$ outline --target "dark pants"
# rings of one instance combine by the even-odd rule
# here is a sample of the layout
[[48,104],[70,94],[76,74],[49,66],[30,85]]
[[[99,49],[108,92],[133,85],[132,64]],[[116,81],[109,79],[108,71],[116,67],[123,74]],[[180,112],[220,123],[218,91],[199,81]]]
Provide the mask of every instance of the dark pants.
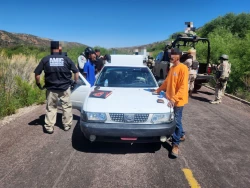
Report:
[[185,107],[181,106],[183,107],[174,107],[174,112],[176,124],[176,128],[174,133],[173,135],[172,144],[175,145],[179,145],[180,141],[180,138],[186,133],[183,131],[182,122],[182,116],[183,108]]

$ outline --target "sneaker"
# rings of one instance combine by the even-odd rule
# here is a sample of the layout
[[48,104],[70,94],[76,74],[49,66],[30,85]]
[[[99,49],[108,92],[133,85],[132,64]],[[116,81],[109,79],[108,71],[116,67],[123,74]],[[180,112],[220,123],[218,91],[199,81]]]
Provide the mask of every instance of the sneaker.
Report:
[[173,145],[171,155],[177,158],[179,153],[179,146],[177,145]]
[[46,132],[49,134],[53,134],[54,130],[53,128],[49,129],[46,129],[45,127]]
[[185,141],[185,135],[183,135],[180,139],[180,141]]
[[70,130],[71,126],[65,126],[64,129],[64,131],[66,131]]
[[214,100],[209,102],[212,104],[217,104],[221,103],[221,100]]

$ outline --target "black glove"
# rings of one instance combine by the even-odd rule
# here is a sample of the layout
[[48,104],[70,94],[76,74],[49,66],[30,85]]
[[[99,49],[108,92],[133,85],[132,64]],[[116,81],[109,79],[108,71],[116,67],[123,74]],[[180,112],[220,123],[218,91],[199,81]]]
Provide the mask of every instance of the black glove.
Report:
[[37,87],[41,90],[45,89],[46,88],[42,87],[40,83],[36,83]]
[[225,82],[228,81],[224,78],[219,78],[219,81],[221,82]]
[[77,84],[75,81],[71,80],[71,89],[74,90]]

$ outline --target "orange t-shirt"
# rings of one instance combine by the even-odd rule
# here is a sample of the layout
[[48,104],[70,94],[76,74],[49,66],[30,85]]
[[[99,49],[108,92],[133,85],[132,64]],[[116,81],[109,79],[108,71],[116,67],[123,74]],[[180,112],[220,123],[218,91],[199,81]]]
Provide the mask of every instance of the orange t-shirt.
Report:
[[164,82],[157,90],[158,93],[163,90],[166,90],[166,98],[170,100],[175,102],[175,106],[179,107],[182,106],[183,106],[188,103],[188,80],[189,74],[187,66],[182,63],[181,63],[176,66],[172,66],[169,71],[166,79]]

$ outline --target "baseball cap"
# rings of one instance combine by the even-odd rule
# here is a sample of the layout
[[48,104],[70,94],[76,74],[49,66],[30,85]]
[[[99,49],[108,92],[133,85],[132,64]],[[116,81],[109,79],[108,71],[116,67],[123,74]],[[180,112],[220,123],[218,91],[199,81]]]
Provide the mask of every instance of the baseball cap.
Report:
[[103,57],[110,63],[111,63],[111,56],[108,54],[107,54]]
[[90,51],[89,54],[95,54],[95,52],[94,51]]
[[193,53],[197,51],[193,48],[192,48],[188,50],[188,53]]
[[95,52],[100,52],[100,49],[95,49]]
[[59,49],[59,41],[51,41],[51,49]]

